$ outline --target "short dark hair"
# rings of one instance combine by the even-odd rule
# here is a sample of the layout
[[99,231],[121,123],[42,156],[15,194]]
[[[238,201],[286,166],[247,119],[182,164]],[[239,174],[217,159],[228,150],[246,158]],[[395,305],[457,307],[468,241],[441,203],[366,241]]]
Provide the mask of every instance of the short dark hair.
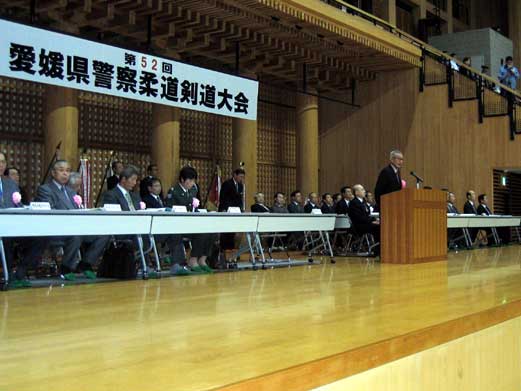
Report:
[[332,195],[329,193],[325,193],[322,195],[322,199],[325,200],[329,194],[330,197]]
[[115,170],[118,164],[122,164],[122,162],[118,161],[113,161],[111,165],[111,167],[114,171]]
[[343,186],[340,190],[341,195],[342,194],[345,194],[349,188],[350,189],[352,188],[349,186]]
[[238,168],[234,170],[233,174],[236,175],[242,175],[240,174],[244,175],[246,174],[245,170],[242,168]]
[[487,195],[485,194],[480,194],[478,197],[478,202],[482,202]]
[[125,167],[124,168],[120,174],[120,182],[123,178],[128,179],[135,175],[135,176],[139,176],[139,169],[136,167],[132,165],[129,165]]
[[194,168],[189,166],[184,166],[180,171],[179,177],[179,181],[184,181],[190,179],[192,179],[196,180],[198,176],[197,172]]
[[16,170],[19,174],[20,172],[20,171],[17,167],[13,166],[8,166],[5,170],[3,175],[6,176],[10,175],[9,174],[10,169],[11,170]]
[[505,59],[506,62],[511,61],[513,61],[513,57],[511,56],[507,56]]
[[282,192],[276,192],[274,195],[274,199],[276,199],[279,194],[283,196],[284,196],[286,195]]
[[432,186],[424,186],[424,189],[427,190],[432,190],[433,189]]
[[298,190],[293,190],[295,191],[291,192],[290,197],[293,198],[298,194],[302,192],[301,191],[297,189]]
[[161,185],[161,183],[160,179],[156,177],[151,177],[153,178],[148,178],[147,181],[147,187],[153,186],[155,184],[153,183],[159,182]]
[[469,191],[467,191],[466,196],[466,198],[469,198],[471,196],[471,192]]
[[152,168],[156,167],[157,169],[157,164],[149,164],[147,167],[147,172],[149,172],[153,169]]

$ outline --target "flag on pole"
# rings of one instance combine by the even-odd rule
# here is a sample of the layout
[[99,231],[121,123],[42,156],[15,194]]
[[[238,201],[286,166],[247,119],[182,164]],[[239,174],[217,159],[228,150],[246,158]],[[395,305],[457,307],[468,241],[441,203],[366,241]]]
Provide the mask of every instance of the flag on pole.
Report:
[[221,188],[221,171],[219,165],[216,165],[216,170],[209,187],[207,198],[207,210],[217,210],[219,205],[219,196]]
[[85,158],[80,158],[80,172],[82,187],[81,186],[82,194],[82,199],[84,208],[92,208],[92,200],[91,198],[92,188],[91,167],[89,159]]

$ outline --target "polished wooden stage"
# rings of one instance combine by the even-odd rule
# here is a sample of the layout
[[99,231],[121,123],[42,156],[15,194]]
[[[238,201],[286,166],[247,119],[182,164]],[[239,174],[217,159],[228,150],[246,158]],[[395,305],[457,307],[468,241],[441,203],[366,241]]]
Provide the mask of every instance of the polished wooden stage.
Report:
[[0,390],[106,391],[161,390],[294,390],[311,389],[440,344],[521,315],[521,245],[449,254],[449,261],[412,265],[387,265],[364,259],[337,259],[337,263],[282,269],[237,272],[208,275],[11,291],[0,293]]

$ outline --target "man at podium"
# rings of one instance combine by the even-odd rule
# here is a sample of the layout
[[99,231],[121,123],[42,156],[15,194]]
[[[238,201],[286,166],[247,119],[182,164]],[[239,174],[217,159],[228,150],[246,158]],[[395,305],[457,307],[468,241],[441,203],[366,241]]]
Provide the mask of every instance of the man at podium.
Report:
[[375,192],[376,206],[379,211],[380,205],[380,199],[383,195],[397,191],[402,189],[402,181],[400,173],[400,170],[403,164],[404,160],[402,152],[398,150],[394,150],[390,152],[390,164],[381,170],[376,183]]

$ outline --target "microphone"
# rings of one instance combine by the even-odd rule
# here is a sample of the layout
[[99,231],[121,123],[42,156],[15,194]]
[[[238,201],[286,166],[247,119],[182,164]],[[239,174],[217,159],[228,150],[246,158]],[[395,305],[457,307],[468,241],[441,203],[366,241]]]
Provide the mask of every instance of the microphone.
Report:
[[419,182],[423,183],[425,181],[420,177],[413,171],[411,171],[410,174],[412,176]]

